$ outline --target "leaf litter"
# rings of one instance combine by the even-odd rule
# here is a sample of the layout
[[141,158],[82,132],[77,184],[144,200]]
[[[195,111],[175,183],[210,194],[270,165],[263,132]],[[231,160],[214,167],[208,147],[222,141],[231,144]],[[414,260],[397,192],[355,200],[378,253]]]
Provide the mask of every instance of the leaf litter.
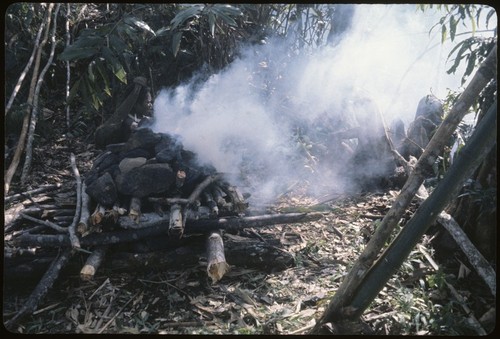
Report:
[[[325,310],[346,274],[362,252],[366,244],[397,195],[396,191],[366,194],[353,197],[338,197],[325,202],[309,197],[297,188],[285,194],[271,208],[276,212],[285,212],[321,210],[324,216],[321,220],[307,223],[279,225],[250,231],[246,233],[262,240],[279,239],[280,249],[294,255],[294,265],[284,270],[267,271],[252,267],[231,266],[230,271],[216,284],[207,277],[205,263],[201,257],[198,264],[188,268],[165,271],[153,268],[146,272],[112,272],[98,273],[93,281],[82,282],[77,276],[67,276],[57,282],[34,314],[17,325],[17,333],[107,333],[154,334],[307,334]],[[491,319],[495,300],[483,293],[477,293],[482,287],[458,252],[453,258],[458,267],[451,270],[444,266],[435,269],[427,256],[434,257],[436,253],[430,240],[431,235],[425,235],[398,271],[389,281],[362,316],[363,320],[374,334],[409,335],[449,335],[476,334],[466,310],[476,313],[477,318]],[[29,293],[4,296],[4,315],[16,312]],[[403,227],[418,206],[413,203],[398,226]],[[453,295],[447,287],[454,284],[459,297]],[[224,234],[229,238],[237,235]]]

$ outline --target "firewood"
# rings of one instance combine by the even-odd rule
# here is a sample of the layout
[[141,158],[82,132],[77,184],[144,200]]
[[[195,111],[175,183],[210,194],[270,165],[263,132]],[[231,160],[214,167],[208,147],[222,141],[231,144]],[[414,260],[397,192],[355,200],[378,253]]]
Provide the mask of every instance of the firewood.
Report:
[[96,225],[100,224],[103,220],[105,212],[105,207],[99,204],[98,203],[94,211],[90,218],[91,222],[92,225]]
[[68,227],[68,232],[71,243],[73,248],[78,249],[80,248],[80,241],[76,232],[76,226],[80,218],[81,210],[81,197],[82,183],[78,168],[76,164],[76,160],[75,156],[72,152],[70,155],[70,161],[71,165],[75,178],[77,186],[76,189],[76,206],[75,211],[74,218],[72,222]]
[[129,216],[134,222],[138,222],[139,218],[141,214],[141,199],[137,197],[132,197],[130,203]]
[[88,194],[86,192],[86,184],[82,182],[82,197],[81,202],[82,200],[81,212],[80,219],[77,225],[76,230],[80,235],[86,234],[88,230],[88,222],[90,217],[89,214],[90,214],[89,209],[90,198]]
[[219,209],[225,209],[227,205],[227,202],[224,197],[226,196],[226,192],[225,194],[222,189],[216,184],[215,184],[211,186],[213,187],[212,188],[211,192],[215,202],[216,202]]
[[217,204],[214,200],[212,195],[210,192],[204,191],[203,194],[203,198],[206,205],[209,209],[210,213],[210,216],[217,216],[219,212]]
[[231,205],[233,212],[237,213],[241,213],[245,211],[248,207],[248,203],[246,203],[244,198],[240,191],[234,186],[230,185],[222,185],[220,186],[223,190],[229,197],[231,199],[232,205]]
[[108,248],[107,246],[97,246],[89,256],[86,261],[85,265],[83,267],[80,272],[80,278],[85,281],[92,280],[95,274],[103,261]]
[[4,324],[7,328],[15,324],[25,316],[34,311],[41,300],[48,292],[58,277],[60,272],[72,256],[74,252],[71,248],[67,248],[55,259],[47,270],[42,278],[31,294],[29,298],[16,315]]
[[[298,223],[313,221],[322,218],[322,213],[317,212],[315,213],[295,213],[268,215],[253,216],[249,217],[236,217],[213,219],[188,220],[183,234],[206,234],[212,231],[220,229],[234,232],[241,229],[252,227],[263,227],[277,224]],[[90,234],[80,240],[82,247],[133,242],[149,237],[154,237],[159,235],[168,233],[168,228],[170,217],[160,217],[149,213],[142,216],[142,220],[148,220],[138,223],[142,228]],[[58,247],[70,245],[68,235],[23,234],[13,240],[14,244],[21,245]],[[128,217],[121,217],[119,221],[120,225],[124,228],[136,228],[135,223],[132,223]]]
[[169,227],[168,232],[171,237],[181,238],[184,232],[184,228],[182,210],[180,205],[179,204],[176,204],[172,205],[170,210]]
[[190,203],[194,203],[194,201],[198,199],[204,189],[214,182],[222,178],[222,174],[218,172],[218,174],[211,175],[206,177],[204,181],[199,184],[193,191],[189,197],[188,199]]
[[189,203],[189,199],[174,197],[170,198],[160,197],[150,197],[149,196],[148,201],[156,203],[162,205],[171,205],[176,204],[185,205]]
[[176,174],[176,186],[177,188],[181,188],[184,184],[185,178],[186,180],[186,175],[185,171],[181,170],[178,170]]
[[65,227],[62,227],[49,221],[40,220],[27,215],[23,213],[19,213],[19,215],[23,218],[34,222],[39,224],[44,225],[53,229],[59,233],[67,233],[68,231],[69,230]]
[[226,261],[224,253],[224,245],[223,240],[221,236],[218,231],[215,231],[210,234],[207,240],[207,272],[208,276],[212,279],[212,283],[215,283],[220,280],[229,269],[229,266]]
[[24,199],[28,197],[32,197],[40,193],[43,193],[51,191],[61,187],[63,185],[59,183],[56,184],[52,185],[47,185],[39,187],[39,188],[20,193],[5,197],[4,202],[6,204],[10,203],[17,200]]

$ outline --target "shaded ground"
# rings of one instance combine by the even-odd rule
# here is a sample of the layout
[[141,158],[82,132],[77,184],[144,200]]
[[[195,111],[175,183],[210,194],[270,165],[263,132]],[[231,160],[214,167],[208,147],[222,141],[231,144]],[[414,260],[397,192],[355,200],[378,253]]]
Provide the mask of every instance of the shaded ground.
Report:
[[[199,263],[182,269],[166,270],[159,268],[130,272],[99,271],[93,281],[87,282],[80,281],[78,272],[64,272],[33,315],[27,317],[12,330],[19,333],[76,333],[253,334],[306,334],[321,315],[349,269],[358,257],[378,223],[391,205],[398,192],[390,191],[353,197],[337,197],[326,202],[311,198],[307,193],[306,183],[285,194],[271,209],[275,212],[318,210],[324,213],[323,219],[315,222],[279,225],[246,231],[246,236],[267,239],[280,239],[280,249],[294,254],[294,266],[281,271],[270,272],[255,268],[236,266],[220,281],[213,284],[207,275],[204,254],[200,253]],[[495,325],[494,300],[461,253],[450,240],[436,242],[432,239],[443,239],[441,227],[432,228],[412,252],[400,270],[389,282],[362,317],[374,334],[473,335],[477,334],[471,322],[475,317],[489,333]],[[89,169],[97,152],[83,143],[76,143],[69,147],[62,138],[47,146],[40,146],[35,150],[34,169],[31,179],[33,188],[46,183],[74,182],[69,161],[70,150],[77,155],[77,163],[82,173]],[[20,309],[36,282],[26,281],[4,285],[3,304],[4,321],[12,316]],[[409,219],[417,206],[412,205],[401,225]],[[447,284],[452,285],[459,294],[454,296]],[[437,262],[438,270],[433,269],[432,261]]]

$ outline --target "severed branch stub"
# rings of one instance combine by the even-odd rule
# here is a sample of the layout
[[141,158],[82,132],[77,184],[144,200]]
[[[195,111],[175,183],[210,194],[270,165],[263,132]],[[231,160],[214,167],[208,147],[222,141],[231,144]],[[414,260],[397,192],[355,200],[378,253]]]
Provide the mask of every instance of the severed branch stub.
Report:
[[80,272],[80,276],[81,280],[86,281],[92,280],[95,274],[103,261],[108,248],[105,244],[104,246],[100,246],[96,247],[92,253],[90,254]]
[[207,241],[207,270],[208,276],[212,279],[212,283],[215,283],[220,280],[229,269],[229,266],[226,261],[224,251],[224,243],[219,231],[214,231],[208,236]]
[[170,211],[169,232],[169,236],[179,238],[181,238],[184,232],[184,227],[182,211],[181,206],[178,204],[173,204],[171,207]]
[[129,216],[133,221],[137,223],[140,217],[141,213],[141,199],[137,197],[132,197],[130,203]]

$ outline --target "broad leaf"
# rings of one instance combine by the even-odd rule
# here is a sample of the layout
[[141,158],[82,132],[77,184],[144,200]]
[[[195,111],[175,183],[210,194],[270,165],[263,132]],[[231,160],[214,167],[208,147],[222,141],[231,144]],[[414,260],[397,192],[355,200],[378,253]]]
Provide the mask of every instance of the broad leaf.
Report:
[[175,58],[179,50],[183,32],[181,31],[179,31],[175,33],[174,34],[172,38],[172,52]]
[[59,60],[66,61],[76,60],[88,58],[92,57],[99,52],[99,48],[77,48],[70,46],[69,46],[58,56]]
[[184,10],[180,11],[171,21],[172,28],[174,29],[176,28],[183,23],[188,19],[194,16],[199,14],[203,10],[205,6],[197,4],[198,5],[193,5]]
[[124,22],[132,26],[134,26],[153,35],[154,36],[156,35],[154,31],[150,28],[150,26],[143,21],[138,19],[134,17],[126,17],[124,20]]

